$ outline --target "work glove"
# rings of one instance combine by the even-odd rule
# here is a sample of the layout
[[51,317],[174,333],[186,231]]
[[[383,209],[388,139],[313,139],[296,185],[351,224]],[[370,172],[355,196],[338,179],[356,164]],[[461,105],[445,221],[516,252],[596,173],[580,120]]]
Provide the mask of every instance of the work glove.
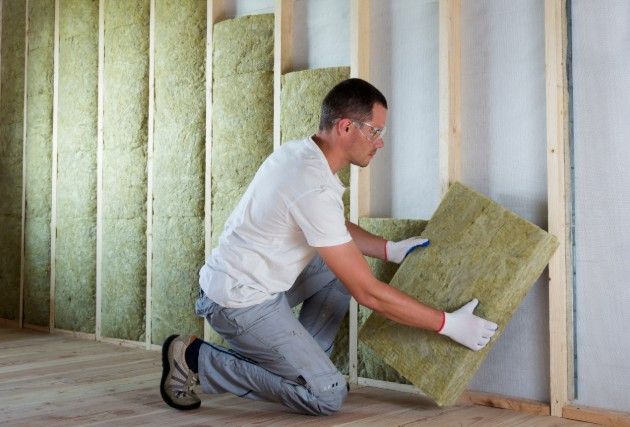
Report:
[[499,325],[472,314],[479,302],[476,298],[469,302],[457,310],[451,313],[444,312],[444,321],[442,326],[437,333],[444,335],[474,351],[480,350],[486,346],[490,339],[497,331]]
[[411,238],[396,242],[387,240],[385,252],[386,261],[397,263],[401,263],[410,252],[419,247],[427,247],[431,242],[427,239],[419,237],[411,237]]

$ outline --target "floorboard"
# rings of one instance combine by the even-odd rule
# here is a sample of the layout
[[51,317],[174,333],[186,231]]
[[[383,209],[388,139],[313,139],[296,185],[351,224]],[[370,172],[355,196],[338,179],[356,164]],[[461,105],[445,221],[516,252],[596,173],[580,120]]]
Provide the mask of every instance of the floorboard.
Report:
[[354,387],[341,411],[333,416],[317,417],[294,414],[277,404],[251,401],[230,395],[202,396],[203,401],[200,410],[184,412],[174,410],[162,403],[158,388],[161,371],[160,353],[35,331],[2,327],[0,334],[0,425],[15,426],[202,426],[326,426],[498,426],[535,427],[568,426],[588,426],[592,424],[501,409],[472,405],[465,405],[440,408],[419,396],[393,391],[361,386]]

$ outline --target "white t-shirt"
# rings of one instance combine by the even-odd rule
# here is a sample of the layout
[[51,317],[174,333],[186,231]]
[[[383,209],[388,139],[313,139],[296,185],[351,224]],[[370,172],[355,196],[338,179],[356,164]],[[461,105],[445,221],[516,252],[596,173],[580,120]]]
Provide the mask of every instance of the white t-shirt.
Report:
[[287,291],[304,268],[316,253],[316,247],[334,246],[349,242],[351,238],[346,226],[342,198],[345,189],[338,177],[332,171],[322,151],[311,138],[285,143],[263,162],[245,193],[228,219],[218,245],[200,270],[200,285],[206,295],[218,304],[225,307],[246,307],[274,298],[277,293]]

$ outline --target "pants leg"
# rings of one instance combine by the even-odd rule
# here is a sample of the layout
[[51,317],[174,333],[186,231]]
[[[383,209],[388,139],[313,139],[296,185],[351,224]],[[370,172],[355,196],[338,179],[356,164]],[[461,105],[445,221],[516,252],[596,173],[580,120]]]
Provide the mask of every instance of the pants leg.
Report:
[[334,341],[340,326],[349,308],[350,295],[345,287],[329,269],[321,257],[317,254],[300,275],[290,290],[286,292],[288,301],[291,308],[303,302],[299,317],[299,321],[328,355],[332,353]]
[[337,370],[321,347],[299,321],[292,314],[286,295],[282,294],[274,299],[251,307],[241,308],[223,308],[204,296],[197,302],[197,313],[206,317],[211,326],[229,342],[232,350],[206,343],[201,346],[199,358],[199,376],[203,390],[207,393],[219,393],[228,392],[251,399],[280,402],[297,411],[310,414],[330,414],[339,410],[347,394],[345,378]]

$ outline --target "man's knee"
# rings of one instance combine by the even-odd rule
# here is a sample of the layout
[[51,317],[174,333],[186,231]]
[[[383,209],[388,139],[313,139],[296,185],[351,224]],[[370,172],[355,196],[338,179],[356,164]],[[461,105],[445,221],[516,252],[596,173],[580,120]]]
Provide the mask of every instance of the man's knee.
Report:
[[341,408],[348,394],[348,389],[345,378],[338,372],[334,375],[319,377],[315,384],[311,384],[311,391],[315,397],[313,411],[316,415],[330,415],[338,412]]

